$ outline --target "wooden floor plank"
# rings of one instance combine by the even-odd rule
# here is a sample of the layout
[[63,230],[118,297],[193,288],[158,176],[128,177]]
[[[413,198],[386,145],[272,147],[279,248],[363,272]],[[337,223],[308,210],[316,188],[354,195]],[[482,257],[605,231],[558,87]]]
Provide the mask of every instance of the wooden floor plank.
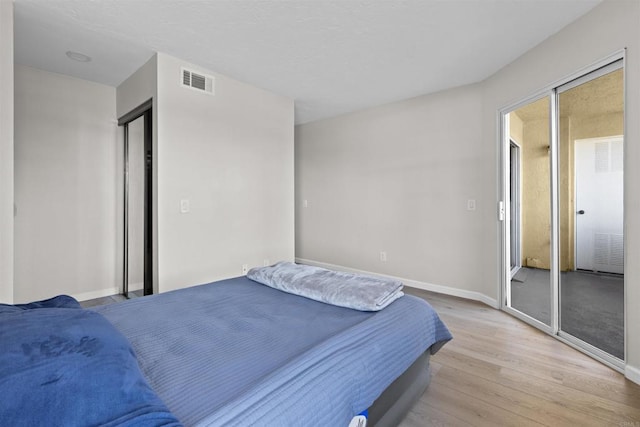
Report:
[[472,426],[472,424],[467,423],[453,415],[448,414],[435,407],[426,404],[424,405],[416,405],[407,415],[403,421],[402,426],[405,427],[422,427],[426,426],[435,427],[457,426],[462,427]]
[[[538,399],[526,392],[471,374],[461,375],[460,371],[445,366],[434,380],[434,384],[444,384],[453,389],[466,394],[475,396],[489,406],[498,407],[516,414],[529,420],[538,422],[544,425],[576,425],[582,421],[582,416],[579,412],[569,409],[562,405]],[[592,425],[596,426],[601,424],[601,421],[595,421]]]
[[[438,383],[427,389],[425,395],[426,399],[438,403],[430,405],[447,414],[473,426],[484,426],[491,427],[499,425],[508,426],[540,426],[541,424],[525,417],[521,416],[510,410],[504,410],[498,406],[494,405],[488,405],[476,393],[472,394],[464,393],[443,383]],[[461,406],[460,402],[465,402]],[[426,414],[430,413],[426,410]]]
[[640,427],[640,386],[629,381],[623,375],[506,313],[477,302],[405,287],[406,292],[426,299],[438,312],[455,337],[432,357],[432,383],[399,427],[512,425],[579,426],[627,426]]

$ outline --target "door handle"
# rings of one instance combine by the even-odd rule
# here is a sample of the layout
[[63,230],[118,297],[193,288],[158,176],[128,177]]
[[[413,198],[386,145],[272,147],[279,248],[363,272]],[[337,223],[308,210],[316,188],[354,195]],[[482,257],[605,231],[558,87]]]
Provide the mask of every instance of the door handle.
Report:
[[585,211],[583,210],[580,210],[576,212],[578,213],[576,214],[583,215],[585,214]]

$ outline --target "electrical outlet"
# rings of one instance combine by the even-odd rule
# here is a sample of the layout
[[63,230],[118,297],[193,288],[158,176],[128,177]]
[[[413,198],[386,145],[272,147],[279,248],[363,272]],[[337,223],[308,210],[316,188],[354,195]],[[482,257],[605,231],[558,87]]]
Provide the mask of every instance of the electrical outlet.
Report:
[[245,275],[248,273],[248,268],[249,270],[248,264],[243,264],[242,267],[242,274]]
[[380,254],[380,261],[382,262],[386,262],[387,260],[387,255],[386,251],[381,251]]
[[264,259],[263,262],[263,266],[265,266],[265,267],[270,265],[270,260],[268,259]]

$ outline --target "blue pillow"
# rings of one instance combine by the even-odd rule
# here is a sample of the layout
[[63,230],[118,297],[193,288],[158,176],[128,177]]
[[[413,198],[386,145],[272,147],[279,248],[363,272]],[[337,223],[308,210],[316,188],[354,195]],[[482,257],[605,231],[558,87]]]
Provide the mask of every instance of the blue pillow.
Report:
[[58,297],[51,300],[17,306],[0,307],[0,411],[0,424],[16,426],[50,425],[71,426],[108,426],[125,425],[148,426],[181,426],[143,377],[132,348],[127,340],[108,320],[98,313],[79,308],[71,297]]

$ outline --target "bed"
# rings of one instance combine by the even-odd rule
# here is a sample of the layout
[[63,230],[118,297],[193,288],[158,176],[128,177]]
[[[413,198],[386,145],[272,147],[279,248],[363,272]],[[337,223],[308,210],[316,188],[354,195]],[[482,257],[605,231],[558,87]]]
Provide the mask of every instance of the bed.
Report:
[[[355,415],[366,414],[369,426],[395,426],[428,385],[428,358],[452,337],[433,309],[424,300],[405,295],[378,311],[361,311],[320,302],[266,286],[244,277],[240,277],[90,309],[82,309],[68,296],[30,305],[0,307],[0,424],[29,425],[47,420],[46,425],[60,425],[311,426],[348,426]],[[106,362],[93,356],[106,352]],[[110,353],[113,344],[120,350],[116,356]]]

